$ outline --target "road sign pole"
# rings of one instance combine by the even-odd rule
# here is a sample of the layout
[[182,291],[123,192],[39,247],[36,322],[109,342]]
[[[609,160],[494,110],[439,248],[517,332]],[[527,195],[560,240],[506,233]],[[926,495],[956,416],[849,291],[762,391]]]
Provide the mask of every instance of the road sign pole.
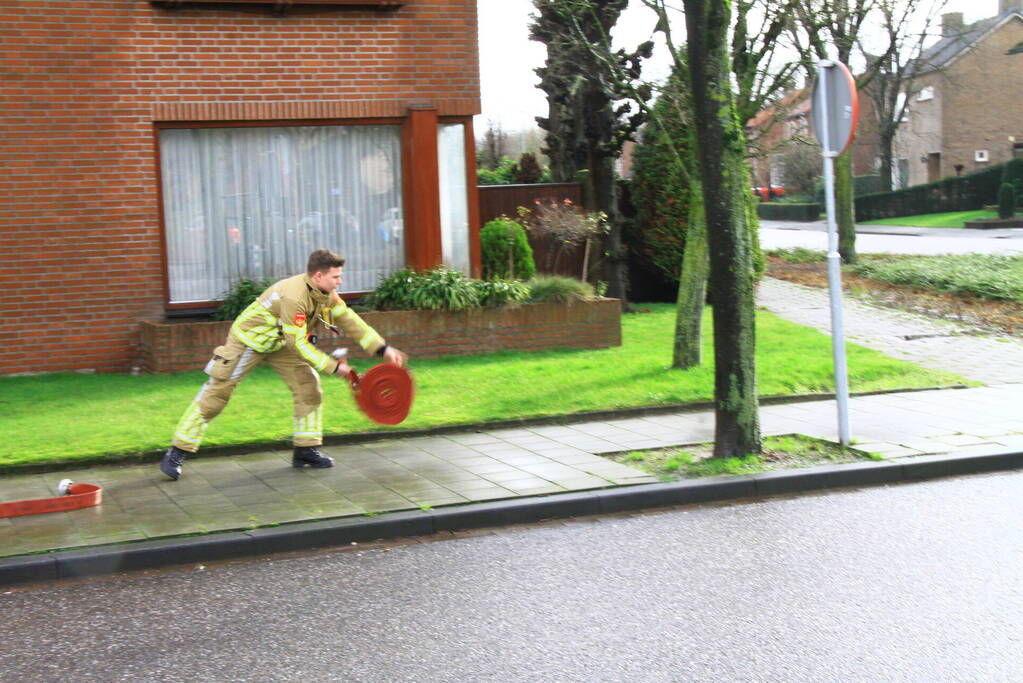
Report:
[[[844,328],[841,298],[841,276],[835,204],[834,181],[834,160],[838,153],[834,151],[834,141],[830,141],[831,125],[824,125],[818,133],[821,144],[824,164],[824,179],[826,206],[828,243],[827,272],[831,313],[833,359],[838,415],[839,441],[844,446],[850,446],[851,440],[849,409],[848,374],[844,338]],[[836,67],[831,61],[821,61],[818,66],[818,85],[822,94],[818,100],[823,120],[829,122],[827,80],[824,69]]]

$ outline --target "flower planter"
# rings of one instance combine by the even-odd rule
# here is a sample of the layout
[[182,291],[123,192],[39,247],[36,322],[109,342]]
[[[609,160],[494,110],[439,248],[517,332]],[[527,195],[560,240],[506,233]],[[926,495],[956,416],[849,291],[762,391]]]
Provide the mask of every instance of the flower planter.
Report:
[[[620,301],[616,299],[601,299],[587,302],[528,304],[516,307],[470,309],[466,311],[409,311],[367,312],[360,315],[392,344],[416,358],[477,354],[503,350],[528,351],[555,348],[585,349],[621,346]],[[189,321],[142,321],[141,327],[140,361],[146,372],[160,374],[201,368],[207,361],[213,348],[223,342],[230,328],[231,322]],[[328,352],[339,346],[347,346],[355,357],[365,355],[350,339],[326,337],[317,346]]]

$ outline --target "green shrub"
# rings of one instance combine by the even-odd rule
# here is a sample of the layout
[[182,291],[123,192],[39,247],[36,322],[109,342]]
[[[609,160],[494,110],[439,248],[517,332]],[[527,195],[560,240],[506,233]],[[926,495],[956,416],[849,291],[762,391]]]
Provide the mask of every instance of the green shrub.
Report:
[[[880,175],[863,175],[853,177],[853,191],[856,198],[864,195],[882,192],[882,184]],[[826,202],[824,185],[822,178],[815,183],[813,194],[813,198],[809,198],[805,201],[812,202],[817,202],[823,206]]]
[[399,270],[382,280],[367,298],[367,303],[377,310],[462,310],[480,306],[479,293],[472,280],[461,272],[442,267],[420,273],[407,269]]
[[958,211],[969,211],[982,209],[985,204],[994,204],[1004,171],[1004,165],[998,165],[961,176],[949,177],[935,182],[915,186],[898,191],[867,194],[856,198],[855,204],[856,220],[860,221]]
[[267,277],[260,280],[242,279],[237,282],[232,289],[224,294],[224,300],[220,307],[211,315],[214,320],[233,320],[249,306],[265,290],[275,282]]
[[790,203],[772,202],[770,203],[758,203],[756,211],[758,217],[767,220],[815,221],[819,219],[822,209],[821,205],[816,203]]
[[474,285],[477,291],[480,306],[487,307],[497,307],[522,302],[528,300],[530,295],[529,287],[524,283],[518,280],[493,279],[493,280],[474,281]]
[[592,286],[585,282],[573,278],[558,276],[541,276],[533,279],[527,283],[530,293],[530,301],[537,302],[561,302],[589,300],[594,298],[594,290]]
[[1010,218],[1015,214],[1016,200],[1016,193],[1013,185],[1008,182],[1004,182],[1000,187],[998,193],[998,216],[1003,219]]
[[507,156],[501,158],[497,165],[494,169],[481,168],[477,169],[477,184],[486,186],[493,185],[516,184],[515,174],[517,169],[516,163]]
[[480,235],[481,257],[484,277],[489,279],[498,278],[514,278],[527,280],[535,275],[536,271],[532,250],[528,242],[524,228],[517,222],[503,216],[488,222],[482,229]]
[[627,228],[625,239],[630,251],[630,281],[645,282],[647,289],[656,283],[658,289],[663,289],[670,301],[676,295],[689,219],[690,201],[690,183],[680,155],[691,147],[691,129],[682,113],[688,109],[681,79],[673,75],[654,106],[652,116],[635,147],[630,199],[635,209],[635,219]]
[[1023,199],[1023,158],[1015,158],[1004,164],[1001,182],[1011,184],[1014,189],[1017,201]]
[[513,177],[516,183],[521,184],[532,184],[539,183],[543,175],[543,171],[534,153],[530,152],[524,152],[520,157],[513,169]]

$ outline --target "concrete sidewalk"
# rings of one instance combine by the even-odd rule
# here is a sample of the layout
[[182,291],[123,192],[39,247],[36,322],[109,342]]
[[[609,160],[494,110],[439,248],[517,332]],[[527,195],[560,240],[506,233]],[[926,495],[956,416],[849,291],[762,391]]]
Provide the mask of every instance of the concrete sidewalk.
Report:
[[[153,464],[99,467],[74,472],[0,477],[0,502],[53,496],[61,478],[102,485],[105,499],[101,507],[0,520],[0,583],[92,574],[192,560],[196,561],[398,535],[425,534],[488,524],[829,487],[896,482],[915,478],[1023,466],[1023,341],[981,334],[957,325],[845,299],[849,339],[900,358],[990,384],[981,388],[904,392],[852,398],[851,425],[856,447],[882,455],[887,461],[667,484],[601,456],[633,450],[713,441],[713,412],[692,410],[629,412],[607,419],[563,418],[563,424],[480,429],[434,436],[412,436],[323,448],[337,463],[331,470],[296,470],[290,467],[290,450],[190,459],[179,482],[169,481]],[[759,414],[764,435],[796,433],[837,441],[837,415],[834,400],[763,405]],[[760,285],[758,304],[789,320],[827,332],[831,323],[826,291],[768,279]]]
[[[330,470],[296,470],[290,467],[290,450],[194,459],[186,463],[181,481],[168,480],[152,465],[111,466],[64,473],[8,476],[0,480],[0,501],[52,496],[61,477],[102,485],[105,499],[101,506],[69,512],[0,519],[0,557],[38,552],[339,518],[363,518],[385,512],[414,511],[443,507],[653,483],[650,475],[603,458],[601,454],[712,441],[713,412],[681,412],[559,425],[472,431],[432,437],[415,437],[324,448],[338,463]],[[857,447],[893,460],[979,448],[1023,449],[1023,384],[1009,384],[980,388],[897,393],[856,397],[851,402],[851,425]],[[832,400],[763,406],[761,416],[764,435],[797,433],[836,441],[836,407]]]

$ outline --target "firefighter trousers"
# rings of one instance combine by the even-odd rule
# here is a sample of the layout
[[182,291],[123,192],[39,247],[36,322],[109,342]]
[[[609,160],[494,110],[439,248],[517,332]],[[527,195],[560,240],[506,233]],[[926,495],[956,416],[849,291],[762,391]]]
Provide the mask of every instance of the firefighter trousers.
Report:
[[270,353],[260,353],[248,347],[230,333],[224,345],[217,347],[205,370],[209,377],[182,416],[174,432],[172,445],[191,453],[197,452],[209,423],[224,409],[237,386],[252,369],[266,362],[284,381],[292,393],[294,406],[294,427],[293,442],[295,446],[317,446],[322,444],[322,393],[318,373],[295,353],[285,348]]

